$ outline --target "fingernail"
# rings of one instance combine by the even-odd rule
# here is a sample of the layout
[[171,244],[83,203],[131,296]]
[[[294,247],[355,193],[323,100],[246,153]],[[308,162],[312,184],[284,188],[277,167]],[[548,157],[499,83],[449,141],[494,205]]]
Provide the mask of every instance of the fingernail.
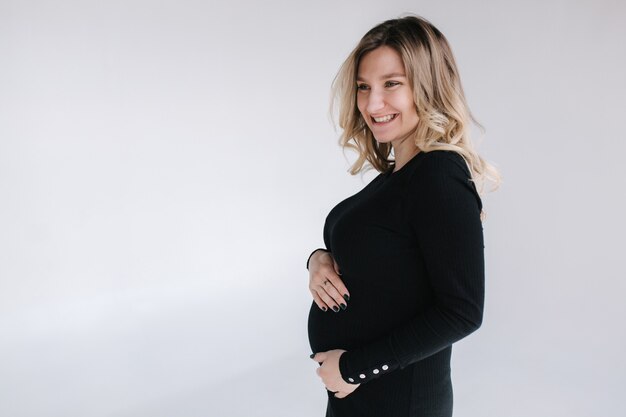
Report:
[[338,312],[339,311],[339,307],[337,306],[333,306],[332,308],[334,312]]
[[340,305],[343,310],[347,309],[346,308],[346,304],[342,303]]
[[346,301],[349,301],[350,299],[350,298],[348,294],[344,294],[343,296]]
[[325,313],[327,311],[327,307],[323,306],[325,307],[322,307],[322,309]]
[[315,353],[314,353],[310,355],[311,360],[315,355]]

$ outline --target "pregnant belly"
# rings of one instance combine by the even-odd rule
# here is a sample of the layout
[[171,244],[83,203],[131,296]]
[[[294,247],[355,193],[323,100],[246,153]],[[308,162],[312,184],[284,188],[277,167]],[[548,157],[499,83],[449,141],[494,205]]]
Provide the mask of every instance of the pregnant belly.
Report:
[[341,310],[336,313],[331,310],[325,312],[320,309],[314,301],[311,305],[308,318],[308,336],[312,352],[317,352],[338,349],[350,350],[366,343],[387,335],[395,328],[406,324],[418,314],[418,307],[420,303],[416,302],[416,297],[404,294],[388,298],[374,297],[363,297],[352,290],[352,297],[346,310]]
[[338,348],[349,350],[353,345],[353,338],[354,328],[356,324],[353,310],[350,305],[346,310],[341,310],[336,313],[331,310],[324,312],[313,302],[310,309],[308,319],[308,333],[310,346],[313,352],[320,352]]

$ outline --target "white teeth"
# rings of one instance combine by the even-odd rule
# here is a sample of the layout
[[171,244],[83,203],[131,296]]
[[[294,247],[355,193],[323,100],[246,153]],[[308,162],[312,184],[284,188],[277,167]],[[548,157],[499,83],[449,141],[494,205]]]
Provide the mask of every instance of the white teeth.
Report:
[[395,115],[389,115],[379,118],[372,118],[377,122],[385,122],[389,121],[395,117]]

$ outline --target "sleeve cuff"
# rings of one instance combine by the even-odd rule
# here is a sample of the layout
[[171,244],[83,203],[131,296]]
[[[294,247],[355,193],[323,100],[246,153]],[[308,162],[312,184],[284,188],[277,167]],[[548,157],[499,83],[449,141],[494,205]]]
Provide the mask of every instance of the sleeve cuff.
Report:
[[[343,380],[348,383],[353,384],[358,384],[367,382],[400,368],[400,364],[393,353],[389,346],[381,347],[383,351],[376,349],[367,351],[358,349],[351,351],[344,352],[339,359],[339,369]],[[368,354],[368,351],[373,353]]]

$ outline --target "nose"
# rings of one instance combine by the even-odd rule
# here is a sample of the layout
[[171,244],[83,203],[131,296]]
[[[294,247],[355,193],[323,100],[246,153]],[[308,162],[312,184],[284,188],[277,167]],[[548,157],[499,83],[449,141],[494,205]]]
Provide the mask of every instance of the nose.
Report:
[[373,88],[368,95],[367,101],[366,110],[369,114],[374,114],[384,108],[385,104],[383,94],[379,91]]

